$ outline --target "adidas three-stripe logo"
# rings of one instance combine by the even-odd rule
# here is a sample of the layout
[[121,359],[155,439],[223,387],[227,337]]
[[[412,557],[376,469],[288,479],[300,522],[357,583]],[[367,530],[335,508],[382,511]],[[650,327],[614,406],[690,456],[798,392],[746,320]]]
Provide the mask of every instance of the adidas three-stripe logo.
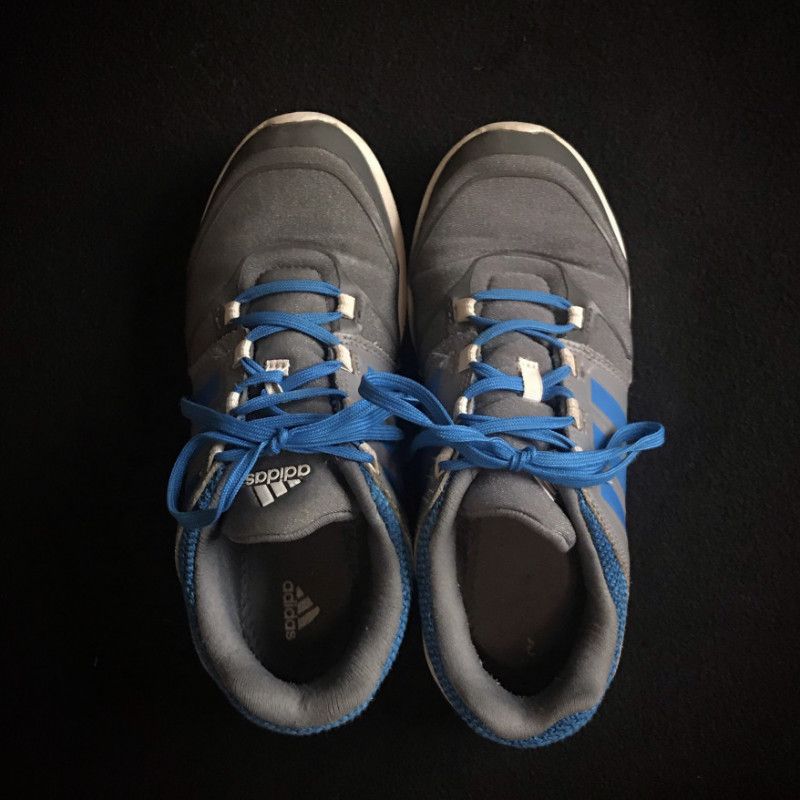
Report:
[[248,474],[245,482],[245,486],[252,486],[255,495],[262,507],[266,507],[295,487],[302,483],[302,480],[310,474],[312,468],[307,464],[291,465]]
[[321,610],[304,592],[301,588],[288,579],[282,585],[283,615],[285,636],[286,640],[293,640],[299,631],[315,620]]
[[[603,428],[593,422],[594,449],[599,449],[612,433],[626,424],[626,413],[610,392],[598,381],[592,377],[591,384],[591,397],[592,403],[602,416],[597,419],[603,423]],[[626,471],[622,470],[612,481],[601,484],[600,491],[602,497],[612,510],[624,527],[626,523],[625,503],[626,479]]]
[[291,479],[287,481],[279,481],[269,484],[258,485],[254,487],[254,492],[262,507],[266,507],[275,501],[279,497],[284,495],[292,488],[303,482],[299,479]]

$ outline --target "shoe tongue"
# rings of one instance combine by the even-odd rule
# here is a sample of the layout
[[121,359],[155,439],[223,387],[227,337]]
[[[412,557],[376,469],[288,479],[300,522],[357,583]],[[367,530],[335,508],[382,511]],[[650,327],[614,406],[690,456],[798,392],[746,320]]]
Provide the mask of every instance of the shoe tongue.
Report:
[[[240,543],[256,543],[293,540],[305,537],[327,524],[355,519],[359,511],[337,468],[335,459],[323,454],[284,453],[262,457],[255,465],[220,524],[221,533],[233,541]],[[255,342],[253,358],[261,364],[274,360],[288,360],[290,375],[327,359],[326,347],[306,334],[289,330],[276,333]],[[246,312],[282,311],[290,313],[316,313],[330,311],[329,299],[318,294],[302,292],[271,295],[248,304]],[[290,279],[321,280],[320,274],[315,269],[293,266],[272,268],[258,277],[257,284]],[[334,410],[325,396],[279,404],[280,408],[290,413],[330,413]],[[303,388],[330,386],[329,379],[324,378],[304,384]]]
[[320,454],[307,455],[287,453],[262,458],[258,461],[220,523],[220,532],[234,542],[248,544],[294,540],[302,538],[331,523],[354,520],[359,513],[358,507],[337,468],[335,458]]
[[[482,360],[510,375],[519,375],[519,357],[538,363],[542,375],[553,369],[553,362],[550,348],[545,344],[523,333],[511,332],[492,340],[481,348]],[[554,409],[543,403],[537,403],[508,392],[489,392],[476,398],[475,413],[489,413],[499,416],[551,415]],[[517,301],[482,301],[478,314],[499,321],[513,319],[526,319],[552,323],[556,321],[552,308],[533,303]],[[549,292],[549,285],[538,276],[519,273],[507,273],[493,280],[488,288],[516,289]]]
[[[266,361],[288,359],[290,373],[294,373],[325,360],[327,356],[326,347],[308,335],[295,331],[289,330],[276,333],[255,342],[253,358],[264,367]],[[302,292],[298,293],[282,293],[261,298],[246,306],[246,312],[282,311],[290,313],[322,313],[332,310],[329,306],[329,299],[319,294]],[[268,283],[278,280],[300,279],[321,280],[319,273],[312,268],[278,267],[264,273],[257,279],[256,284]],[[319,397],[282,404],[281,408],[291,413],[330,413],[332,409],[328,397]],[[303,388],[319,387],[329,385],[327,378],[306,383]]]
[[[501,526],[503,520],[511,519],[528,527],[532,534],[546,538],[562,551],[570,550],[576,539],[573,526],[550,492],[535,478],[526,474],[492,470],[484,470],[479,473],[466,492],[459,514],[465,519],[496,518]],[[519,374],[518,359],[521,357],[538,363],[542,375],[553,369],[551,350],[548,346],[525,334],[513,332],[499,337],[482,346],[481,359],[511,375]],[[510,392],[488,392],[476,398],[475,413],[485,413],[501,417],[551,415],[554,409],[545,403],[532,401]],[[530,319],[548,323],[556,322],[553,310],[545,306],[521,301],[484,301],[479,310],[480,314],[495,320]],[[506,273],[491,282],[489,288],[520,289],[549,292],[551,287],[538,276],[519,273]],[[530,443],[505,436],[515,446],[526,446]]]
[[520,473],[491,470],[485,470],[480,472],[467,490],[459,510],[460,518],[467,520],[495,518],[500,528],[504,520],[513,520],[526,526],[533,534],[545,538],[561,551],[566,552],[574,546],[576,539],[575,531],[568,517],[546,489],[533,477]]

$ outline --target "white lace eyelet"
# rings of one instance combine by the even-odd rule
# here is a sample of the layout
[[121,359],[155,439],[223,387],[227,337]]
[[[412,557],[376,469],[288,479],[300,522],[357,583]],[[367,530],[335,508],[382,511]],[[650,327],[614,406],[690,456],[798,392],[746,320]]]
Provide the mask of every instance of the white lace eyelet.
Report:
[[460,415],[473,413],[474,407],[474,399],[461,396],[456,401],[453,416],[456,420]]
[[207,460],[206,471],[208,474],[211,470],[214,465],[214,460],[217,454],[222,453],[225,448],[223,444],[217,443],[210,448]]
[[471,344],[465,347],[459,354],[458,367],[458,371],[462,372],[468,369],[472,363],[477,362],[481,360],[481,349],[479,345]]
[[583,327],[584,319],[584,308],[579,306],[570,306],[568,313],[568,323],[574,325],[576,329],[581,329]]
[[434,462],[434,475],[437,480],[441,480],[447,473],[441,469],[441,464],[445,461],[451,460],[455,456],[455,451],[449,447],[444,447],[437,455]]
[[338,344],[334,346],[334,356],[336,360],[340,361],[342,365],[342,369],[350,373],[354,372],[351,353],[349,349],[344,344]]
[[343,293],[339,295],[338,300],[337,311],[345,318],[350,319],[354,319],[356,302],[355,297],[347,294]]
[[380,475],[381,471],[380,463],[378,459],[376,451],[366,442],[362,442],[357,446],[361,451],[371,456],[373,461],[369,462],[364,462],[364,464],[369,471],[376,477]]
[[234,367],[237,367],[243,358],[252,358],[253,352],[253,342],[250,340],[245,338],[240,341],[237,346],[234,353]]
[[229,413],[238,407],[240,403],[241,399],[241,393],[237,391],[232,391],[226,396],[226,405],[225,403],[226,413]]
[[577,376],[577,370],[575,357],[571,350],[565,347],[561,349],[560,354],[561,364],[569,367],[573,376]]
[[583,416],[577,398],[571,397],[566,399],[566,415],[574,418],[575,422],[574,427],[578,430],[583,430],[584,426]]
[[240,315],[241,304],[237,301],[234,300],[229,302],[224,305],[224,324],[229,325],[233,320],[237,319]]
[[470,297],[453,300],[453,316],[455,321],[459,323],[468,322],[472,316],[476,315],[476,300]]

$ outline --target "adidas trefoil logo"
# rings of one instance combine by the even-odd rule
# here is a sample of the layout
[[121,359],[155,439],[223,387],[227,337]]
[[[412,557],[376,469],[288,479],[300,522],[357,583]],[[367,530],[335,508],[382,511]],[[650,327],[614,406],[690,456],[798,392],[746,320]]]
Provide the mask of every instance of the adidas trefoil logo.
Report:
[[314,621],[320,612],[320,608],[308,597],[300,587],[295,585],[291,580],[285,580],[282,585],[282,595],[285,638],[289,640],[295,639],[298,632]]
[[266,507],[295,487],[302,483],[302,480],[310,474],[312,468],[307,464],[300,464],[271,469],[248,474],[245,482],[245,486],[252,486],[255,495],[262,507]]

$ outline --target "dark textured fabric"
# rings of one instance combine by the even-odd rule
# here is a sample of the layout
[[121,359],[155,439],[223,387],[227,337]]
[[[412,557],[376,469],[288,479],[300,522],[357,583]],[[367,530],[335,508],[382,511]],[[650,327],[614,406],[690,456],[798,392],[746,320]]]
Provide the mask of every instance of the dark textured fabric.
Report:
[[[2,230],[3,452],[12,476],[4,505],[3,609],[11,624],[4,637],[4,711],[14,725],[5,784],[22,796],[351,798],[360,796],[445,798],[793,796],[798,778],[796,443],[800,434],[793,376],[798,357],[797,101],[798,13],[795,4],[648,3],[447,3],[430,10],[398,3],[197,3],[44,5],[6,9],[3,20]],[[210,187],[233,147],[251,127],[270,115],[299,109],[332,112],[360,132],[383,161],[409,235],[427,179],[448,148],[480,123],[515,118],[547,125],[571,142],[593,167],[619,219],[631,261],[636,359],[629,416],[664,420],[668,445],[630,469],[628,510],[633,578],[624,656],[613,686],[592,724],[564,743],[534,753],[502,748],[475,735],[448,707],[424,665],[416,614],[393,670],[371,708],[346,729],[301,741],[260,731],[233,712],[196,663],[172,562],[173,526],[162,502],[167,473],[189,431],[176,406],[188,385],[183,340],[185,264]]]

